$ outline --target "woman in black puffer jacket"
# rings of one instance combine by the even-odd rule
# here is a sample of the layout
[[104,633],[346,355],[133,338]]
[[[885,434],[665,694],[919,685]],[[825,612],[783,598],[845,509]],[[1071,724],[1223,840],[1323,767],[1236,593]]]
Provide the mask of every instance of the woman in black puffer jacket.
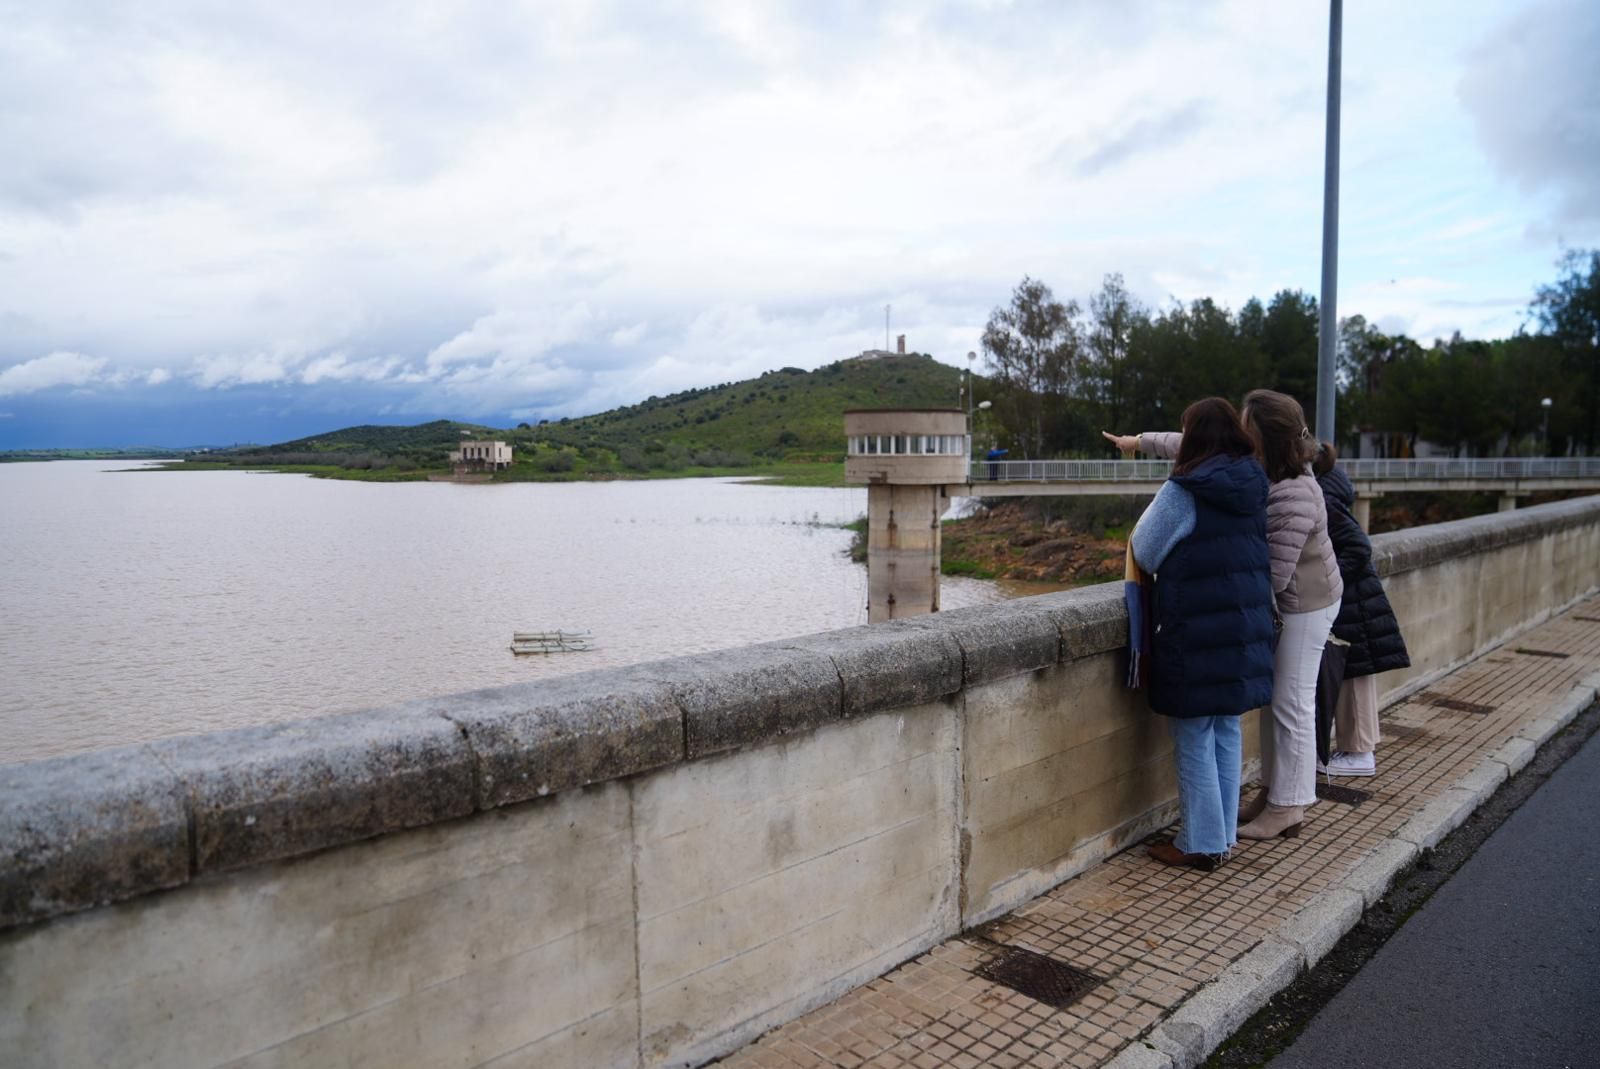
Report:
[[1326,501],[1329,530],[1344,586],[1340,611],[1332,628],[1333,637],[1348,644],[1343,683],[1336,704],[1334,751],[1322,771],[1338,776],[1370,776],[1375,774],[1375,749],[1380,737],[1375,674],[1409,666],[1410,661],[1399,625],[1373,564],[1371,543],[1353,515],[1354,489],[1346,473],[1334,465],[1338,457],[1333,445],[1324,442],[1312,466]]

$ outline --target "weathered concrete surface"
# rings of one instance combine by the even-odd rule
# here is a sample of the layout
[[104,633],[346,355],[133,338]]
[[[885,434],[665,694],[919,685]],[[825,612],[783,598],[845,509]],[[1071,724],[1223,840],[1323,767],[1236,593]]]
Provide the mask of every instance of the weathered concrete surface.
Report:
[[958,736],[954,709],[940,703],[828,727],[776,747],[685,765],[634,783],[634,793],[644,1065],[691,1064],[730,1050],[768,1028],[842,993],[957,930],[955,814]]
[[643,666],[636,671],[665,683],[683,714],[685,757],[694,759],[746,746],[767,743],[838,720],[843,716],[843,684],[832,659],[823,654],[798,650],[783,643],[768,643]]
[[417,702],[406,708],[432,713],[459,726],[475,755],[479,807],[488,808],[516,803],[578,786],[620,778],[679,761],[683,756],[683,715],[666,684],[635,669],[583,673],[532,684],[521,684]]
[[1122,583],[1112,582],[1044,597],[1057,600],[1066,611],[1063,632],[1065,656],[1069,659],[1078,659],[1124,649],[1127,644],[1128,625]]
[[459,732],[448,722],[435,718],[374,711],[159,741],[148,747],[187,787],[192,824],[195,873],[245,867],[465,815],[473,811],[473,756]]
[[0,929],[180,885],[189,879],[189,834],[183,787],[176,776],[142,745],[20,765],[0,765]]
[[203,1066],[475,1066],[517,1052],[506,1064],[580,1067],[635,1064],[637,1052],[628,790],[610,785],[195,883],[177,891],[13,931],[0,938],[0,1046],[6,1066],[149,1066],[170,1069]]
[[1164,1036],[1158,1044],[1174,1052],[1184,1050],[1184,1063],[1194,1064],[1217,1048],[1276,993],[1292,982],[1305,964],[1299,946],[1269,937],[1229,967],[1192,997],[1155,1030]]
[[784,645],[802,652],[823,654],[832,660],[842,681],[844,716],[854,717],[926,703],[956,693],[962,687],[963,663],[961,647],[953,636],[942,630],[918,626],[917,621],[898,621],[889,624],[858,627],[790,640]]
[[1061,628],[1066,611],[1049,605],[1032,605],[1027,602],[1041,599],[1026,599],[1020,603],[1005,603],[922,617],[909,622],[908,626],[950,636],[957,642],[963,658],[963,685],[969,687],[1052,666],[1063,658]]
[[1359,921],[1365,906],[1364,894],[1341,886],[1327,889],[1278,929],[1277,938],[1299,949],[1305,968],[1313,967]]
[[1148,815],[1149,828],[1169,813],[1165,807],[1176,795],[1176,776],[1165,722],[1145,709],[1143,696],[1127,690],[1121,682],[1121,657],[1103,655],[1070,662],[1041,672],[969,689],[966,693],[965,737],[962,748],[966,809],[963,837],[970,845],[964,885],[963,923],[973,924],[1009,910],[1106,855],[1148,827],[1129,829],[1126,837],[1087,854],[1078,850],[1112,830]]
[[1413,666],[1382,676],[1386,699],[1421,686],[1481,651],[1539,623],[1591,590],[1600,571],[1600,500],[1599,496],[1376,536],[1373,555],[1405,634]]
[[1392,837],[1379,846],[1345,878],[1342,885],[1361,895],[1366,908],[1372,907],[1386,892],[1396,876],[1414,861],[1420,853],[1420,848],[1414,843]]

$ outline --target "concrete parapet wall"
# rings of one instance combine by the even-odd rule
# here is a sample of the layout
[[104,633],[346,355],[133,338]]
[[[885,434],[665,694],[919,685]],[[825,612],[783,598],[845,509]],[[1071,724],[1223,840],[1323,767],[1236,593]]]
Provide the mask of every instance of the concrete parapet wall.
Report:
[[[410,703],[403,706],[0,768],[0,1044],[8,1065],[288,1066],[299,1065],[687,1066],[718,1055],[967,927],[1010,909],[1171,818],[1175,787],[1165,726],[1120,684],[1126,631],[1119,583],[624,669]],[[1376,537],[1374,548],[1417,664],[1384,680],[1392,693],[1418,685],[1593,590],[1600,572],[1600,499],[1590,498]]]

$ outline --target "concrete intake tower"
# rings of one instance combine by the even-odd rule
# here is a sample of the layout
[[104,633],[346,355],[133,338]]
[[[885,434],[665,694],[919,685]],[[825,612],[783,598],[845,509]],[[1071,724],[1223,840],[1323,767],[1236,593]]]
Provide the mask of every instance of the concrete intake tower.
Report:
[[891,410],[851,410],[844,413],[847,439],[846,482],[868,487],[868,620],[872,623],[935,612],[939,610],[940,521],[950,502],[949,486],[967,484],[970,447],[966,414],[960,409],[899,409]]

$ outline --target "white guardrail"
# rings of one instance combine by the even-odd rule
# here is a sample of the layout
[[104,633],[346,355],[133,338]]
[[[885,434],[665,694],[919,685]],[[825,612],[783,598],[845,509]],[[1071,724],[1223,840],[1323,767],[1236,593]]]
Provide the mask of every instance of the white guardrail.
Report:
[[[1340,460],[1340,465],[1352,480],[1438,480],[1442,479],[1507,480],[1550,478],[1600,478],[1600,457],[1575,458],[1369,459]],[[970,481],[1041,482],[1103,481],[1108,482],[1159,482],[1169,475],[1171,463],[1163,460],[1079,460],[976,461],[971,465]]]

